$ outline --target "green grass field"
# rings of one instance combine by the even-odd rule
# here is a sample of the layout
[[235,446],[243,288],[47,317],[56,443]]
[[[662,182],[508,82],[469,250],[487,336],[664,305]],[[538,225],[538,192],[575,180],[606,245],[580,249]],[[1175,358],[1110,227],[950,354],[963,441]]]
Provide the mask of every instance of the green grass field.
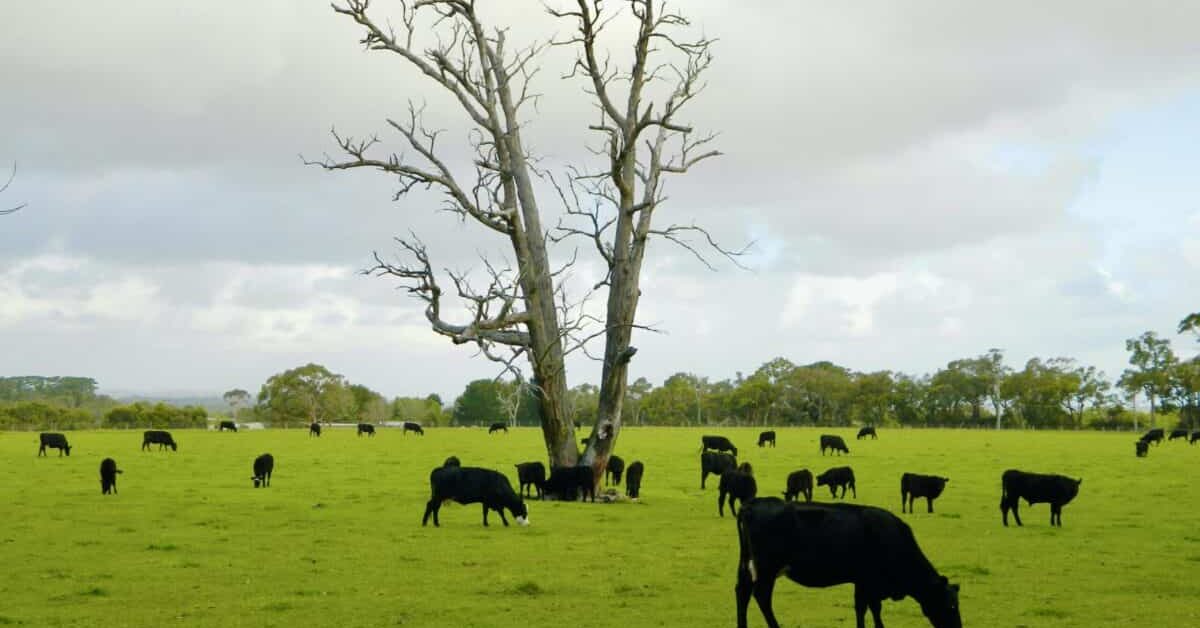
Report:
[[[538,430],[522,429],[491,437],[482,429],[446,428],[407,438],[389,428],[371,440],[346,430],[328,430],[319,440],[300,430],[229,433],[175,431],[179,452],[139,452],[141,432],[73,432],[73,456],[36,458],[36,433],[0,433],[0,625],[57,626],[636,626],[733,625],[737,546],[734,519],[717,517],[715,477],[700,491],[697,453],[701,432],[727,434],[754,466],[761,494],[780,495],[788,471],[851,464],[858,478],[858,502],[899,511],[899,476],[904,471],[948,475],[952,480],[931,514],[904,515],[933,565],[960,585],[964,625],[974,627],[1130,625],[1200,626],[1200,447],[1167,442],[1136,460],[1131,434],[1003,432],[881,429],[879,441],[854,442],[850,429],[780,429],[777,449],[757,449],[752,429],[626,428],[617,453],[647,465],[640,503],[531,503],[531,527],[481,527],[479,506],[444,506],[441,528],[420,526],[431,469],[452,453],[468,465],[501,469],[515,482],[514,462],[545,459]],[[1049,527],[1049,506],[1021,507],[1025,528],[1002,528],[999,511],[1000,473],[1008,467],[1084,478],[1079,497],[1064,509],[1062,530]],[[782,580],[775,590],[776,610],[784,626],[853,626],[852,586],[810,590]],[[915,602],[910,599],[883,605],[887,626],[927,626]],[[276,467],[271,489],[252,489],[251,462],[261,452],[274,453]],[[97,466],[109,455],[123,468],[118,496],[101,496]],[[817,434],[842,433],[853,453],[839,459],[818,454]],[[752,603],[751,626],[765,625]]]

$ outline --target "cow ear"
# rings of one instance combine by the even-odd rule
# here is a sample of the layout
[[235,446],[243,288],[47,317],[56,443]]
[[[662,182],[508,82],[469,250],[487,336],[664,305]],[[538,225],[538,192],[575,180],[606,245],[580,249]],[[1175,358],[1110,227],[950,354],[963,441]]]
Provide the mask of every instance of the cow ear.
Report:
[[941,479],[945,482],[949,482],[950,480],[950,478],[943,478]]
[[1077,480],[1076,481],[1077,486],[1081,484],[1082,482],[1082,478],[1081,478]]

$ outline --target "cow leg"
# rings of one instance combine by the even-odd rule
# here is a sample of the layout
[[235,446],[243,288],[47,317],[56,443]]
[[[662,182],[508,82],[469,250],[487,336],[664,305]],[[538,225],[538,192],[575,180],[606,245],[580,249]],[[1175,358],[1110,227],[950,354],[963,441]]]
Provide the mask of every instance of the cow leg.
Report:
[[438,510],[440,507],[440,500],[437,500],[436,497],[431,497],[427,505],[422,521],[422,526],[426,526],[431,515],[433,516],[435,527],[439,526],[438,517]]
[[[853,481],[849,485],[852,492],[853,497],[857,500],[856,485]],[[844,496],[844,492],[843,490],[843,494]]]
[[502,520],[503,526],[507,527],[510,525],[505,515],[503,507],[496,509]]
[[726,497],[726,493],[723,491],[719,493],[718,506],[719,515],[723,517],[723,513]]
[[778,628],[781,627],[773,612],[772,603],[773,590],[776,579],[775,570],[768,573],[760,572],[758,580],[754,584],[753,594],[760,609],[769,628]]
[[929,513],[933,513],[932,502],[933,502],[933,498],[931,497],[927,497],[927,512]]
[[702,491],[705,487],[705,482],[707,474],[708,473],[702,470],[701,477],[701,485]]
[[737,579],[735,587],[735,594],[737,614],[737,624],[738,628],[748,628],[747,616],[748,606],[752,593],[753,585],[749,571],[745,564],[739,562],[737,573]]
[[729,506],[731,511],[732,516],[736,518],[738,513],[736,509],[735,502],[737,498],[731,495],[729,502]]
[[1050,521],[1052,526],[1056,525],[1061,526],[1061,510],[1059,505],[1055,504],[1051,504],[1051,516]]
[[874,628],[885,628],[881,618],[881,612],[882,600],[876,599],[870,602],[870,608],[873,616]]
[[1016,523],[1019,526],[1024,526],[1019,516],[1019,499],[1013,499],[1011,506],[1011,510]]
[[837,489],[836,485],[830,483],[831,499],[836,499],[837,497]]
[[484,527],[489,526],[488,519],[488,505],[482,505],[482,509],[483,523]]

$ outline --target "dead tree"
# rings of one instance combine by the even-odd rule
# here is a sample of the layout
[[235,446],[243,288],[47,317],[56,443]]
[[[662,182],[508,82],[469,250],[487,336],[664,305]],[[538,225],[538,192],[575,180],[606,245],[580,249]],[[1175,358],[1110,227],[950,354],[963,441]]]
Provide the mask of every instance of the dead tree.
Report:
[[[635,328],[640,278],[647,241],[657,236],[685,247],[707,265],[703,246],[732,259],[741,252],[725,250],[695,224],[654,227],[654,213],[666,199],[662,186],[668,175],[684,173],[700,161],[720,154],[707,148],[713,135],[698,135],[677,119],[680,111],[703,90],[701,76],[712,60],[709,39],[684,40],[680,34],[690,25],[683,16],[664,11],[661,0],[626,0],[623,12],[607,13],[602,0],[576,0],[566,9],[547,8],[553,16],[571,25],[572,36],[549,44],[574,49],[577,55],[571,76],[579,77],[599,112],[587,127],[599,133],[598,166],[572,168],[560,178],[538,170],[522,142],[522,108],[536,98],[529,85],[546,44],[510,49],[504,29],[484,26],[472,0],[419,0],[399,3],[398,25],[383,25],[369,13],[370,0],[347,0],[333,9],[357,22],[366,32],[361,42],[368,50],[394,53],[452,96],[470,121],[475,170],[469,183],[437,154],[438,133],[421,125],[421,108],[411,104],[406,118],[386,121],[402,138],[413,159],[396,153],[376,157],[378,138],[359,139],[333,134],[345,158],[317,161],[325,169],[371,168],[398,177],[398,199],[417,186],[441,192],[445,209],[508,238],[516,268],[499,268],[484,260],[490,284],[481,290],[471,286],[465,275],[447,271],[457,297],[468,304],[472,319],[459,325],[442,318],[444,291],[437,281],[427,249],[416,236],[397,240],[412,262],[392,263],[375,254],[376,265],[364,272],[403,279],[410,293],[426,303],[425,313],[434,331],[459,344],[469,344],[519,378],[518,359],[525,358],[532,372],[530,385],[538,400],[549,461],[554,465],[590,464],[599,479],[617,439]],[[568,412],[565,356],[603,337],[603,356],[603,370],[595,436],[581,455]],[[581,301],[570,301],[560,281],[576,260],[552,269],[546,244],[582,236],[606,263],[607,275],[593,290],[608,290],[604,319],[586,313]],[[619,17],[637,21],[631,65],[620,69],[606,60],[600,47],[607,26]],[[563,220],[549,233],[543,226],[537,195],[539,177],[565,206]],[[433,44],[421,49],[414,37],[433,32]]]

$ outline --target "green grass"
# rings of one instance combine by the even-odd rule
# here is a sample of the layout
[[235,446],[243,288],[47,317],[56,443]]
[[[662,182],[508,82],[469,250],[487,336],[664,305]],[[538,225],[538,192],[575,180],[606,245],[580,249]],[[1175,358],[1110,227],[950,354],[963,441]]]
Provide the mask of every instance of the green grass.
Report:
[[[697,454],[701,432],[726,434],[743,447],[741,459],[753,463],[762,494],[780,495],[788,471],[850,464],[858,477],[858,502],[897,510],[901,472],[938,473],[952,479],[933,514],[904,515],[934,566],[962,586],[963,623],[973,628],[1025,626],[1200,625],[1200,493],[1196,492],[1200,447],[1173,442],[1152,448],[1148,459],[1135,459],[1130,434],[882,430],[878,441],[854,442],[852,430],[780,429],[778,449],[754,448],[756,429],[625,429],[617,453],[646,463],[642,501],[610,504],[531,503],[531,527],[481,527],[479,506],[446,505],[440,529],[420,527],[429,470],[452,453],[469,465],[497,468],[515,478],[513,463],[544,458],[539,431],[527,428],[489,437],[483,429],[430,429],[424,438],[383,429],[373,440],[335,429],[316,440],[300,430],[229,433],[175,431],[179,452],[139,452],[140,432],[70,432],[73,456],[36,458],[36,434],[0,432],[0,624],[35,626],[620,626],[733,625],[736,536],[733,520],[716,514],[716,481],[700,491]],[[1000,526],[999,475],[1007,467],[1084,477],[1079,497],[1064,509],[1062,530],[1049,527],[1049,506],[1022,507],[1025,528]],[[808,589],[781,580],[774,597],[784,626],[827,627],[852,625],[852,588]],[[888,626],[926,626],[914,601],[884,603]],[[277,463],[271,489],[252,489],[251,461],[262,452],[273,452]],[[110,455],[123,468],[117,497],[100,495],[98,463]],[[821,431],[847,435],[851,456],[821,458],[815,441]],[[751,626],[764,625],[752,604]]]

